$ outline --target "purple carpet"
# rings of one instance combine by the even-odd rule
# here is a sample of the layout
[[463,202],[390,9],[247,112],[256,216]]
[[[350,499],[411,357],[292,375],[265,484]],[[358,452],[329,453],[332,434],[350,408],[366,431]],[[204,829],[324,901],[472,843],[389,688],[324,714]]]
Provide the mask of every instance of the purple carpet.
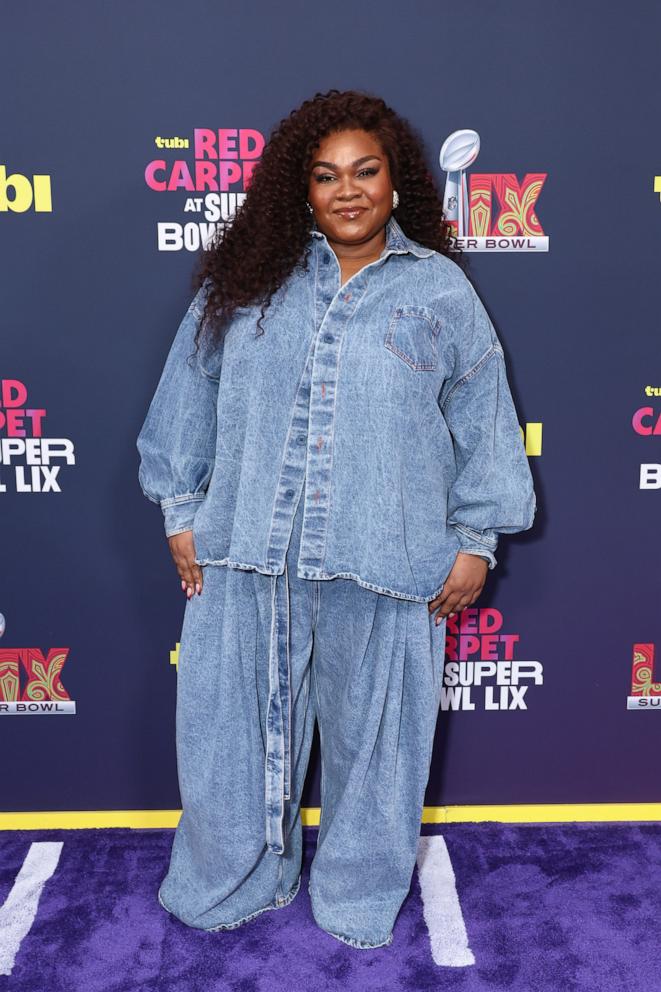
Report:
[[[421,863],[395,926],[392,946],[370,950],[351,949],[320,930],[312,920],[307,891],[308,869],[316,841],[316,830],[306,830],[305,868],[300,892],[288,907],[266,913],[234,931],[210,933],[192,930],[167,914],[157,903],[156,890],[168,866],[172,830],[56,830],[0,833],[0,975],[0,989],[15,992],[283,992],[438,990],[540,992],[656,992],[661,989],[660,923],[661,919],[661,824],[512,824],[451,824],[422,830],[435,837],[437,860]],[[28,874],[43,871],[43,856],[53,860],[36,889]],[[437,965],[435,958],[456,954],[472,963]],[[33,919],[26,910],[30,887],[33,891]]]

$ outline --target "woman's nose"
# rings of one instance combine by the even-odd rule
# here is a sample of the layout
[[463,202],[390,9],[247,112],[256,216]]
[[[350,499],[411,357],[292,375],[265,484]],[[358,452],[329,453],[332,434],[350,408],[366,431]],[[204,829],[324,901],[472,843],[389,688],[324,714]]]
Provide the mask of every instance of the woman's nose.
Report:
[[360,195],[360,192],[355,185],[353,179],[349,178],[342,181],[337,192],[338,198],[343,199],[352,198],[357,195]]
[[352,200],[357,197],[360,197],[360,191],[348,189],[346,190],[338,191],[337,198],[343,202]]

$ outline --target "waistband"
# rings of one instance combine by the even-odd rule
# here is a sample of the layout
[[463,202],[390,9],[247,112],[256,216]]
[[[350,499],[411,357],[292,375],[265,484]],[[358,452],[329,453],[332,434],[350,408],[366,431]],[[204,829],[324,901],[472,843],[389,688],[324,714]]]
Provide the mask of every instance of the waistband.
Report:
[[289,645],[290,604],[288,566],[286,561],[282,574],[271,576],[271,630],[269,652],[269,697],[266,720],[267,724],[265,779],[266,841],[268,849],[277,854],[284,854],[284,818],[285,802],[290,799],[291,779],[291,679]]

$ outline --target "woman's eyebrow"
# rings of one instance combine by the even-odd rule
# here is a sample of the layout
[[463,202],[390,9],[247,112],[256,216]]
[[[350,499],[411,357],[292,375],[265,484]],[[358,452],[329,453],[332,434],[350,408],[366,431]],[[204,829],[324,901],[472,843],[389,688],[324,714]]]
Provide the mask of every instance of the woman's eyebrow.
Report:
[[[364,162],[374,158],[380,161],[380,157],[376,155],[368,155],[360,158],[351,163],[349,167],[356,167]],[[337,170],[338,166],[334,163],[323,161],[316,161],[312,164],[311,168],[318,166],[323,166],[328,168]]]

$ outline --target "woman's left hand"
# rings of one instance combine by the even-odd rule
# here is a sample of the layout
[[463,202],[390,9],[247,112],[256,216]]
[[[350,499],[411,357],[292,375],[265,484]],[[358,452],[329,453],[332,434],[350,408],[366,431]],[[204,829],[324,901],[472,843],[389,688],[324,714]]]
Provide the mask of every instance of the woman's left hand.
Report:
[[428,603],[428,608],[430,613],[438,610],[435,620],[437,626],[444,617],[453,616],[473,603],[480,594],[485,583],[488,570],[488,563],[486,559],[476,555],[462,552],[458,552],[455,562],[446,580],[441,594],[434,600]]

